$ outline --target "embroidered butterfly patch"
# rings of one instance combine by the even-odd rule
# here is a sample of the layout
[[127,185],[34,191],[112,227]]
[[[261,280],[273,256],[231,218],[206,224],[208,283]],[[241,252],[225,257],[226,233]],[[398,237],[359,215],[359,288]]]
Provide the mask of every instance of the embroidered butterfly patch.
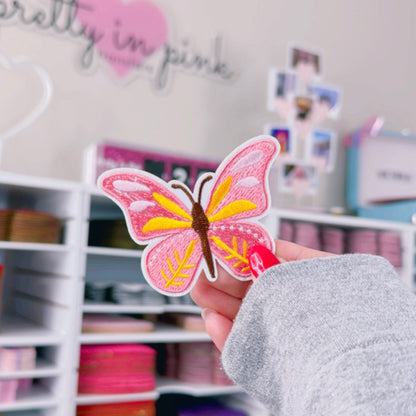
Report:
[[207,278],[213,282],[217,276],[216,262],[220,263],[231,275],[240,280],[249,280],[251,276],[248,258],[250,247],[260,244],[274,251],[274,243],[267,231],[255,220],[265,214],[271,204],[268,185],[268,174],[273,161],[279,152],[279,144],[274,137],[260,136],[246,142],[233,151],[221,164],[215,173],[205,173],[198,179],[193,194],[182,182],[174,181],[167,183],[155,176],[144,171],[131,169],[116,169],[105,172],[98,179],[98,186],[122,208],[131,237],[139,244],[147,244],[141,260],[143,274],[152,287],[165,295],[178,296],[188,293],[194,285],[203,269]]

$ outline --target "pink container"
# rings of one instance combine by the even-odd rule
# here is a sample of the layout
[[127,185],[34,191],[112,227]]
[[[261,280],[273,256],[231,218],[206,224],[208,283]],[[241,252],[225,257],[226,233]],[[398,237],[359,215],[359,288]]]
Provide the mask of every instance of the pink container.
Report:
[[17,392],[18,386],[18,380],[14,379],[12,380],[0,380],[0,403],[7,403],[14,402],[16,399]]
[[[3,264],[0,264],[0,332],[1,330],[1,325],[2,321],[1,317],[2,313],[2,296],[3,291],[2,288],[2,284],[4,272],[4,268]],[[3,239],[1,236],[0,237],[0,239]],[[1,231],[0,229],[0,233],[1,235]],[[0,227],[1,229],[1,224]],[[1,213],[1,209],[0,211]]]
[[155,388],[155,363],[156,351],[152,348],[145,345],[137,344],[123,344],[119,345],[86,345],[81,347],[79,371],[78,393],[83,394],[118,394],[150,391]]
[[6,372],[9,371],[14,371],[19,369],[18,360],[19,362],[19,350],[16,348],[8,348],[0,347],[0,371]]

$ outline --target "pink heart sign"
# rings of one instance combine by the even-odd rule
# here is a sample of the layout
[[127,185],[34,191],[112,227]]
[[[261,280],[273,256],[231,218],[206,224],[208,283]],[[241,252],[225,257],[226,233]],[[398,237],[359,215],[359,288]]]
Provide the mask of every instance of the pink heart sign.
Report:
[[118,77],[122,77],[141,64],[158,49],[165,44],[167,37],[167,22],[160,9],[150,2],[143,0],[124,2],[120,0],[76,0],[77,4],[76,16],[83,28],[85,35],[89,38],[100,54],[112,68]]

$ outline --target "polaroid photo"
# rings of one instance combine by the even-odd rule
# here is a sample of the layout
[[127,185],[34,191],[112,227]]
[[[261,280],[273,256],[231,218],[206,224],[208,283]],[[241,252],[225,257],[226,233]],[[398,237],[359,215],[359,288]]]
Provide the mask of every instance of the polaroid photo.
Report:
[[274,68],[270,68],[268,76],[267,109],[273,112],[277,112],[282,118],[286,119],[288,114],[292,109],[292,97],[296,94],[298,81],[296,72]]
[[311,48],[298,45],[290,45],[288,52],[288,65],[289,69],[293,70],[299,75],[299,81],[306,85],[317,79],[322,77],[322,54],[318,51]]
[[320,172],[331,172],[334,168],[336,156],[336,135],[334,132],[326,130],[313,130],[310,135],[308,141],[306,160],[314,164],[318,167]]
[[314,107],[314,100],[312,96],[311,97],[307,96],[298,96],[294,98],[295,110],[295,120],[307,121],[312,119],[312,111]]
[[289,127],[271,123],[264,126],[264,134],[266,134],[276,138],[280,145],[280,151],[278,161],[280,157],[289,158],[293,158],[296,153],[296,142],[293,130]]
[[318,187],[318,169],[316,165],[302,161],[285,161],[281,164],[280,175],[280,190],[285,193],[292,193],[299,197],[307,194],[311,195],[316,194]]
[[328,86],[312,84],[308,86],[308,93],[314,97],[313,117],[315,122],[319,123],[323,121],[327,118],[336,119],[339,115],[341,104],[341,93],[340,89]]

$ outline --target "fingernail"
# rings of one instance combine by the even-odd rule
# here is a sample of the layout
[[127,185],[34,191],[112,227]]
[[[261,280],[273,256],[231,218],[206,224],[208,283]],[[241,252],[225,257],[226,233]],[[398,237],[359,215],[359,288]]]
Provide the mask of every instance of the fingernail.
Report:
[[253,277],[256,278],[262,273],[269,268],[280,263],[276,256],[267,248],[263,246],[259,245],[254,245],[251,249],[249,253],[249,263]]
[[201,315],[204,320],[206,320],[207,315],[211,312],[212,312],[212,310],[208,308],[204,308],[203,310],[202,308]]

